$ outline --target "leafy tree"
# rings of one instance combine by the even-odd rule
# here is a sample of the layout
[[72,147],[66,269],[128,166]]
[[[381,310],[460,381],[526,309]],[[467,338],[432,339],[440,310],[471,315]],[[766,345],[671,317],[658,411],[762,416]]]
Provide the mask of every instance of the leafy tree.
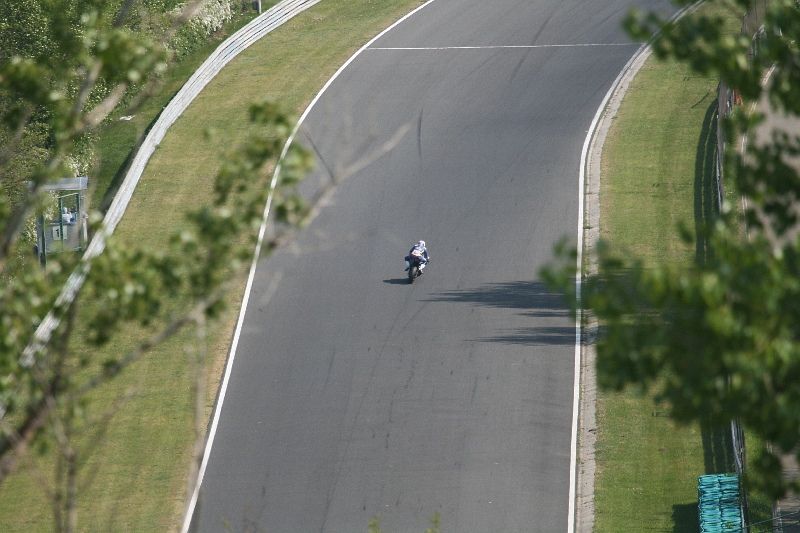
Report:
[[[77,529],[76,497],[80,489],[80,472],[116,410],[114,406],[97,418],[87,419],[86,405],[94,390],[118,376],[152,347],[183,330],[195,330],[198,340],[192,354],[201,369],[206,323],[219,315],[231,273],[250,257],[265,203],[267,171],[274,167],[293,125],[290,118],[270,102],[254,105],[249,112],[256,131],[244,145],[225,158],[216,177],[212,203],[189,212],[186,227],[172,237],[166,249],[158,251],[122,245],[111,238],[104,253],[89,261],[71,255],[53,256],[46,268],[17,268],[18,257],[29,253],[20,238],[34,211],[42,204],[44,184],[71,174],[71,158],[84,147],[106,116],[123,104],[126,91],[133,84],[148,86],[166,66],[167,44],[176,27],[157,39],[126,27],[125,20],[137,1],[71,0],[28,0],[0,3],[0,41],[13,44],[0,59],[0,119],[5,128],[0,156],[0,202],[0,455],[0,485],[30,449],[53,441],[56,485],[50,489],[55,526],[60,532]],[[285,157],[273,201],[279,224],[301,223],[309,211],[294,189],[311,164],[307,153],[293,147]],[[78,314],[77,299],[57,299],[65,274],[76,268],[89,274],[78,297],[89,304],[80,308],[81,342],[74,339]],[[117,353],[110,341],[119,329],[135,325],[143,329],[143,341],[128,353]],[[60,323],[48,344],[32,343],[34,330],[49,310]],[[17,7],[30,15],[21,33],[15,34],[12,26]],[[91,214],[94,231],[103,231],[100,212]],[[12,178],[30,185],[5,189]],[[36,149],[44,136],[48,139],[47,149]],[[197,407],[198,421],[203,417],[203,400]],[[196,389],[202,390],[203,377],[198,373]],[[183,13],[192,11],[198,2],[190,2]]]
[[[782,480],[778,454],[800,451],[800,218],[800,176],[797,169],[800,138],[792,132],[774,132],[767,143],[748,142],[745,152],[727,149],[724,166],[726,183],[746,199],[743,215],[725,202],[718,217],[697,235],[681,229],[684,240],[706,238],[712,254],[689,268],[646,264],[603,243],[598,250],[598,272],[583,279],[583,307],[598,318],[602,329],[597,345],[597,373],[600,386],[610,391],[631,387],[653,394],[657,402],[666,402],[674,419],[681,422],[712,420],[722,423],[734,418],[773,446],[750,469],[746,481],[776,497],[789,487],[799,489],[797,482],[788,484]],[[625,23],[630,34],[637,39],[652,39],[656,56],[684,61],[702,75],[717,75],[749,103],[767,97],[774,112],[800,117],[800,10],[793,0],[773,0],[769,5],[756,55],[751,57],[751,35],[733,37],[723,34],[721,16],[692,14],[675,23],[653,13],[632,13]],[[738,106],[725,121],[728,147],[738,146],[741,135],[751,135],[764,117],[750,105]],[[566,264],[544,273],[561,290],[573,291],[574,258],[561,252]],[[750,7],[750,0],[707,0],[740,14]],[[762,85],[763,75],[772,65],[776,66],[769,84]],[[674,3],[685,6],[690,0],[681,0]]]

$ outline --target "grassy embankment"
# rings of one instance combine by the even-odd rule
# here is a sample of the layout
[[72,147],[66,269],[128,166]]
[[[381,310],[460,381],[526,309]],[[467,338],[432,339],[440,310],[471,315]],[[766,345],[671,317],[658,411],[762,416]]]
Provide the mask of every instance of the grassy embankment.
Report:
[[[660,63],[651,59],[633,80],[612,127],[604,148],[601,190],[601,233],[603,238],[653,263],[675,262],[690,265],[697,251],[685,245],[677,235],[677,223],[703,219],[708,214],[712,171],[708,164],[713,155],[712,123],[716,84],[715,79],[693,76],[685,66],[674,63]],[[654,406],[650,398],[642,398],[630,393],[599,393],[598,398],[598,424],[596,498],[596,531],[619,531],[621,526],[628,530],[685,531],[697,530],[696,509],[696,477],[702,473],[730,470],[730,463],[717,464],[713,450],[722,434],[697,425],[678,427],[666,417],[666,408]]]
[[[125,111],[122,107],[114,113],[99,133],[97,147],[99,163],[99,168],[93,184],[94,197],[92,202],[105,208],[112,198],[126,171],[126,165],[135,154],[134,150],[137,139],[150,128],[161,112],[186,81],[223,40],[257,16],[254,11],[246,13],[237,13],[222,31],[210,37],[207,44],[188,54],[169,68],[154,93],[145,99],[129,120],[120,120]],[[264,0],[261,5],[264,10],[276,4],[279,0]]]
[[[248,132],[246,113],[249,103],[268,97],[299,113],[334,71],[365,41],[418,4],[418,0],[393,0],[377,3],[366,0],[326,0],[261,40],[231,63],[208,87],[171,130],[152,158],[117,233],[117,238],[159,248],[168,234],[181,226],[184,212],[211,197],[211,183],[221,154],[243,140]],[[180,336],[158,347],[96,396],[96,406],[111,404],[123,390],[135,393],[115,416],[102,443],[90,459],[89,466],[97,466],[97,474],[79,498],[79,519],[81,531],[162,531],[174,528],[181,514],[192,441],[192,410],[190,369],[183,348],[190,339]],[[51,527],[49,504],[41,484],[52,475],[49,458],[33,458],[0,488],[0,531],[49,531]],[[212,352],[208,406],[209,413],[227,352],[244,284],[229,294],[229,307],[222,320],[213,327],[208,341]],[[103,138],[102,152],[108,161],[103,179],[110,183],[120,164],[126,159],[133,134],[125,129],[149,123],[152,118],[140,117],[141,123],[121,124]],[[113,343],[113,349],[122,354],[137,342],[136,331],[121,334]],[[208,128],[216,130],[215,142],[204,138],[203,131]],[[149,103],[157,111],[163,103]]]
[[[601,233],[603,238],[653,264],[691,265],[694,260],[702,261],[707,251],[701,238],[695,245],[687,245],[678,237],[677,224],[697,229],[714,215],[717,203],[714,170],[716,134],[716,79],[694,75],[686,65],[650,59],[632,82],[609,133],[603,152],[601,195]],[[666,416],[667,407],[654,405],[652,399],[631,393],[598,393],[597,473],[595,490],[596,531],[697,531],[696,482],[698,474],[734,471],[729,428],[698,424],[679,427]],[[762,519],[768,506],[758,495],[751,495],[751,521]],[[728,185],[725,195],[736,206],[735,190]],[[739,20],[729,16],[731,33],[738,32]],[[748,449],[751,458],[760,444],[753,439]]]

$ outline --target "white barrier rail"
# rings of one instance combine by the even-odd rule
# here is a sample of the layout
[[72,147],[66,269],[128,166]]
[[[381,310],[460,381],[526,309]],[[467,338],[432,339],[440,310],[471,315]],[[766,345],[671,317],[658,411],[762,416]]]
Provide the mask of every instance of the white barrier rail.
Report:
[[[148,133],[138,150],[105,216],[102,227],[93,237],[82,258],[81,264],[69,277],[56,301],[56,308],[71,303],[82,286],[90,269],[90,260],[103,252],[107,238],[111,235],[122,218],[138,183],[150,158],[170,127],[182,114],[211,80],[234,58],[257,41],[292,18],[321,1],[317,0],[283,0],[254,19],[223,42],[194,73],[164,109]],[[23,352],[23,363],[30,363],[35,354],[48,343],[53,332],[59,324],[59,320],[51,310],[37,328],[32,341]]]

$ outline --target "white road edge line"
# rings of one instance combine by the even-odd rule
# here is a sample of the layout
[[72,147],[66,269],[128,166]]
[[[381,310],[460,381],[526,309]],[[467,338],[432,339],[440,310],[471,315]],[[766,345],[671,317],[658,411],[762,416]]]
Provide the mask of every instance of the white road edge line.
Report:
[[646,43],[639,48],[624,66],[605,95],[594,116],[584,141],[582,148],[579,166],[579,201],[576,272],[575,278],[576,296],[575,340],[573,388],[573,404],[570,449],[570,475],[567,533],[575,533],[575,513],[577,473],[577,441],[580,400],[580,387],[582,344],[582,293],[584,229],[584,212],[585,180],[589,149],[601,118],[611,97],[616,91],[625,75],[635,61],[648,46]]
[[[601,102],[591,123],[583,144],[580,161],[579,174],[579,200],[578,233],[575,283],[576,289],[576,306],[574,372],[573,408],[572,429],[570,448],[570,477],[568,521],[567,533],[574,533],[575,529],[576,507],[577,459],[577,444],[580,398],[580,388],[582,345],[582,292],[584,232],[584,202],[586,174],[590,149],[599,123],[605,112],[610,99],[619,88],[625,78],[642,55],[650,52],[651,46],[649,42],[642,45],[627,62],[622,69]],[[704,0],[699,1],[678,11],[670,20],[677,21],[686,14],[698,8]],[[632,72],[632,76],[636,74],[641,65]]]
[[188,533],[199,497],[199,493],[210,456],[234,362],[243,323],[253,283],[255,273],[265,233],[274,191],[281,168],[281,162],[287,153],[302,124],[321,97],[344,70],[365,50],[384,35],[409,18],[437,0],[429,0],[402,17],[374,37],[353,54],[333,75],[319,91],[300,117],[284,146],[269,187],[270,191],[265,206],[263,216],[243,298],[219,394],[198,475],[181,529],[181,533]]
[[533,45],[485,45],[463,46],[420,47],[372,47],[368,50],[398,51],[415,51],[438,50],[472,50],[495,49],[534,49],[557,48],[601,47],[640,46],[642,43],[578,43],[574,44],[555,44]]

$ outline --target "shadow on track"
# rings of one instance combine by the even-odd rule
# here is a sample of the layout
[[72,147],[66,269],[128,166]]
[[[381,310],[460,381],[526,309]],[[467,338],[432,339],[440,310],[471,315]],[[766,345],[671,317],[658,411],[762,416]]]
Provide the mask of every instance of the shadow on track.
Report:
[[[575,343],[575,328],[561,294],[552,292],[543,283],[536,281],[517,281],[511,282],[487,284],[474,289],[454,290],[443,292],[435,295],[427,301],[443,303],[464,303],[491,308],[520,310],[519,315],[530,319],[531,324],[538,322],[550,323],[547,325],[516,328],[495,336],[476,339],[482,342],[495,342],[507,344],[536,345],[569,345]],[[566,325],[552,325],[553,322]]]
[[403,278],[385,279],[384,278],[383,283],[391,285],[409,285],[408,279],[409,278],[405,277]]

